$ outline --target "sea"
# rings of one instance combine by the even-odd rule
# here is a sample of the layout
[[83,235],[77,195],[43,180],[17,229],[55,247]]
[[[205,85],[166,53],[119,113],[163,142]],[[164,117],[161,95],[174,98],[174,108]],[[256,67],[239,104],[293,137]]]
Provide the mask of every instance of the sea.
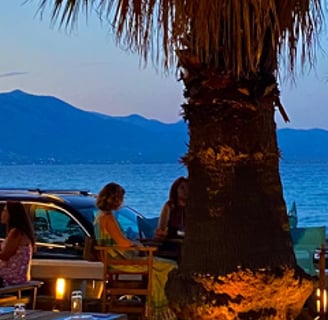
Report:
[[[107,183],[113,181],[122,185],[126,189],[125,203],[148,217],[154,217],[159,215],[162,206],[168,197],[170,185],[178,176],[187,176],[187,170],[182,164],[92,164],[38,165],[0,165],[0,188],[11,188],[15,187],[24,188],[57,189],[70,189],[87,190],[96,194]],[[328,162],[294,161],[281,160],[280,165],[280,173],[283,186],[283,193],[287,208],[289,210],[295,200],[298,217],[298,226],[328,226]]]

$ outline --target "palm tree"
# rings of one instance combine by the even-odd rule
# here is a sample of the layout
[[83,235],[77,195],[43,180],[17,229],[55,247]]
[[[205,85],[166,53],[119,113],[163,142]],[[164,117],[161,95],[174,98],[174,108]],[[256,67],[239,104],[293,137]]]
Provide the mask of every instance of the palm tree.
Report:
[[177,67],[185,86],[184,94],[186,101],[182,106],[183,116],[189,127],[189,150],[182,160],[188,168],[190,196],[187,209],[187,224],[181,264],[176,272],[171,273],[165,290],[173,308],[180,319],[294,319],[300,312],[305,301],[312,291],[312,282],[297,266],[293,252],[279,171],[280,154],[277,144],[274,112],[278,109],[287,122],[288,118],[280,102],[277,78],[280,64],[284,63],[284,69],[292,76],[295,71],[299,50],[302,66],[306,61],[313,62],[316,36],[322,24],[322,11],[320,0],[96,0],[42,0],[40,4],[41,13],[50,2],[52,9],[52,20],[68,27],[74,25],[80,12],[88,14],[95,9],[102,19],[108,19],[110,27],[118,42],[138,53],[145,62],[150,59],[165,71]]

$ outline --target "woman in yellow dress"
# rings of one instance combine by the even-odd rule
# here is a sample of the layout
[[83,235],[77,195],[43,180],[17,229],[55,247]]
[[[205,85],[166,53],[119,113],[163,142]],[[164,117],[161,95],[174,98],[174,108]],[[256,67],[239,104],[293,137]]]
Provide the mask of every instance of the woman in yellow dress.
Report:
[[[113,212],[121,207],[124,199],[125,190],[118,184],[111,182],[104,186],[102,190],[99,192],[96,203],[99,211],[95,221],[95,234],[99,245],[116,245],[124,247],[141,246],[143,245],[132,241],[126,238],[122,231],[113,214]],[[177,267],[176,262],[169,260],[155,257],[153,262],[152,297],[152,320],[172,320],[176,319],[175,314],[170,310],[164,289],[168,274],[171,270]],[[124,271],[132,271],[139,266],[122,266],[118,267]],[[114,255],[120,254],[116,251],[111,253]]]

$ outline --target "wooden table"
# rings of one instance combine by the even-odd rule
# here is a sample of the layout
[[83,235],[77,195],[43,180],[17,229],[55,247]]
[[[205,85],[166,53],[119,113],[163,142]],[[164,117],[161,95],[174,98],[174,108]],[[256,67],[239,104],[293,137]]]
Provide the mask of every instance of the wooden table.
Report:
[[[46,320],[63,319],[73,315],[68,311],[55,312],[51,311],[35,310],[27,310],[26,313],[26,319]],[[82,313],[82,316],[85,315],[94,315],[96,318],[98,314],[99,315],[99,319],[104,320],[128,320],[127,315],[123,314],[119,314],[109,313],[105,314],[97,313],[91,313],[85,312],[87,313]],[[13,314],[11,311],[10,313],[2,314],[0,312],[0,320],[12,320],[13,318]],[[80,318],[83,319],[82,317]]]
[[[185,238],[181,237],[179,238],[172,238],[166,239],[162,241],[151,239],[139,239],[139,240],[143,245],[147,246],[151,246],[158,247],[158,249],[155,253],[154,255],[157,256],[164,258],[171,259],[177,261],[179,265],[181,258],[181,251],[184,239]],[[175,246],[177,250],[174,250],[176,251],[163,249],[163,244],[165,248],[165,243],[170,245],[171,244]]]

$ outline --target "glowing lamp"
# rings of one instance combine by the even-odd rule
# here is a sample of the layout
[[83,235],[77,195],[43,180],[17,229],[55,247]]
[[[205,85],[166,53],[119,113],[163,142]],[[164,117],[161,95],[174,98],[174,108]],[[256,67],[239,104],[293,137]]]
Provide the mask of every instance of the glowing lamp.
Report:
[[[318,287],[316,290],[316,309],[317,313],[320,313],[321,309],[321,300],[323,303],[323,309],[322,309],[325,314],[327,311],[327,292],[326,288],[321,294],[321,291]],[[321,295],[322,293],[322,297]]]
[[56,300],[62,300],[64,297],[66,285],[66,280],[63,278],[57,278],[56,283]]

